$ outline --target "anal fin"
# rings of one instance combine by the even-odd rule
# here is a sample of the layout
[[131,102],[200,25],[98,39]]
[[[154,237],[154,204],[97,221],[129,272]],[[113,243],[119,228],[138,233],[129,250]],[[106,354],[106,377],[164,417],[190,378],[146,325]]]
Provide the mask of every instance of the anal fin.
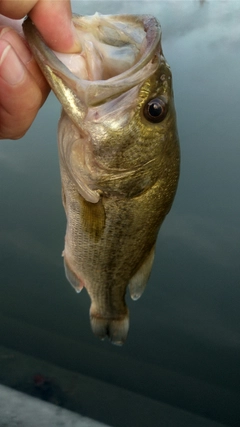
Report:
[[70,267],[67,262],[65,256],[64,259],[64,264],[65,274],[67,279],[77,293],[80,293],[84,286],[84,284],[82,281],[74,272]]

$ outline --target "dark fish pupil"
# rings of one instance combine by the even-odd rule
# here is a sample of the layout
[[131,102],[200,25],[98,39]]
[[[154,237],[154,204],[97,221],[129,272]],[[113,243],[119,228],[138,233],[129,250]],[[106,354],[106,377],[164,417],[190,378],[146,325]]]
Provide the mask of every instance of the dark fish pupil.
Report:
[[160,104],[156,102],[153,102],[153,103],[149,105],[149,112],[151,116],[156,117],[160,116],[162,112],[162,108]]
[[163,97],[159,97],[148,101],[145,105],[143,111],[145,118],[149,121],[154,123],[158,123],[162,121],[165,117],[167,113],[168,108],[167,104],[167,100]]

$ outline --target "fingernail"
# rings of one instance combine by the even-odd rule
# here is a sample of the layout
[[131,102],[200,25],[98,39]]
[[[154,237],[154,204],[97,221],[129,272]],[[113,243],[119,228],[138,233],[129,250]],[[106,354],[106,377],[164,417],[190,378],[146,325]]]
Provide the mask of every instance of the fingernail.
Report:
[[0,40],[4,40],[13,46],[14,46],[15,52],[17,52],[23,64],[27,64],[32,58],[32,54],[31,52],[26,45],[23,39],[20,38],[11,27],[4,27],[0,26]]
[[25,69],[22,63],[16,54],[11,45],[4,41],[0,41],[0,75],[8,84],[13,85],[20,83],[23,78]]

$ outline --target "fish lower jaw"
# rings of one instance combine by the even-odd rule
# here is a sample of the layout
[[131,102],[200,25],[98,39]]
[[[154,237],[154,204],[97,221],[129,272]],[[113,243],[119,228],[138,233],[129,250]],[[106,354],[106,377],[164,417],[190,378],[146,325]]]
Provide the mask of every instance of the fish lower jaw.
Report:
[[94,311],[91,306],[90,311],[90,317],[91,327],[94,334],[103,341],[107,336],[112,343],[119,346],[123,345],[127,337],[129,328],[129,317],[127,308],[126,310],[126,314],[121,315],[116,317],[105,317],[100,315]]

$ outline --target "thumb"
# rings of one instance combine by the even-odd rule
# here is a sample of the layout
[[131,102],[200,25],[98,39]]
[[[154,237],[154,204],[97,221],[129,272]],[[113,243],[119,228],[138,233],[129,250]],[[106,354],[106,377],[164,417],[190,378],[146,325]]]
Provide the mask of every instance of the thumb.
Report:
[[29,15],[50,48],[54,50],[68,53],[79,52],[80,48],[80,45],[77,38],[77,33],[72,22],[72,14],[70,0],[60,0],[56,1],[52,0],[44,1],[46,0],[39,0],[30,12]]

